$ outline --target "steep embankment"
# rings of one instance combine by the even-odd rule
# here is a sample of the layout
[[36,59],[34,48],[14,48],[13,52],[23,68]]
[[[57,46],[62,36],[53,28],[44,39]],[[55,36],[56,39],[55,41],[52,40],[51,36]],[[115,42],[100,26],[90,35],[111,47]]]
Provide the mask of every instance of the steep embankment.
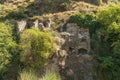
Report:
[[[42,24],[42,27],[48,27],[49,24],[51,29],[44,31],[41,30],[42,33],[46,32],[50,32],[54,35],[56,42],[57,46],[56,47],[56,53],[55,57],[54,55],[50,64],[55,66],[55,67],[60,74],[62,79],[65,80],[91,80],[97,80],[95,79],[94,68],[95,64],[94,63],[95,60],[92,54],[89,54],[90,50],[90,38],[89,29],[85,30],[80,28],[75,24],[69,24],[68,21],[70,16],[76,14],[80,13],[87,14],[92,13],[90,12],[96,13],[97,9],[101,8],[103,6],[98,6],[87,3],[90,1],[86,0],[82,2],[78,0],[74,0],[71,2],[68,0],[68,2],[60,2],[65,0],[52,0],[48,1],[42,0],[44,1],[36,0],[6,0],[2,6],[2,10],[1,15],[2,15],[2,19],[7,19],[11,21],[12,23],[16,23],[18,24],[14,26],[21,31],[21,32],[15,33],[16,34],[20,34],[21,36],[23,30],[23,38],[24,41],[28,40],[29,49],[25,42],[23,45],[23,51],[25,51],[25,55],[24,57],[27,57],[26,61],[23,63],[18,62],[22,68],[27,66],[29,67],[33,66],[42,67],[38,65],[40,64],[36,64],[38,62],[43,63],[45,63],[41,61],[43,60],[41,57],[42,52],[41,51],[43,46],[39,47],[42,42],[41,43],[38,42],[42,39],[38,38],[38,35],[36,32],[40,32],[40,30],[38,29],[37,31],[33,30],[33,28],[42,28],[41,27],[38,23]],[[44,39],[44,36],[46,36],[44,41],[43,42],[44,44],[48,49],[48,51],[51,50],[45,44],[49,45],[48,42],[49,44],[50,38],[47,43],[44,42],[45,41],[47,41],[47,35],[42,35]],[[3,73],[5,74],[15,77],[17,76],[14,74],[8,74],[12,72],[12,71],[18,73],[14,70],[16,68],[12,67],[15,68],[10,70],[13,70],[9,72]],[[34,37],[32,36],[27,34],[30,33],[31,35],[31,30],[34,35],[35,39],[30,39]],[[42,59],[36,58],[37,57],[36,53],[40,54],[40,58]],[[27,28],[32,28],[32,29],[28,30],[28,32],[24,32]],[[14,55],[15,56],[22,52],[18,50],[18,54]],[[4,74],[2,77],[5,79],[9,77],[4,78]],[[26,54],[31,54],[29,55],[26,56]],[[26,45],[26,50],[24,49],[25,47]],[[43,25],[48,24],[47,26]],[[39,35],[40,38],[42,36],[40,35]],[[59,42],[59,41],[63,41],[64,42]],[[51,69],[50,65],[48,65],[50,68]],[[19,61],[19,57],[17,60]],[[45,51],[46,49],[43,48]],[[34,59],[36,62],[35,64]],[[37,38],[36,35],[36,33],[37,34]],[[34,53],[31,52],[34,51]],[[46,54],[48,54],[46,51]],[[29,63],[33,62],[32,63],[32,64]],[[58,45],[61,44],[63,45]],[[28,49],[28,53],[27,52]]]

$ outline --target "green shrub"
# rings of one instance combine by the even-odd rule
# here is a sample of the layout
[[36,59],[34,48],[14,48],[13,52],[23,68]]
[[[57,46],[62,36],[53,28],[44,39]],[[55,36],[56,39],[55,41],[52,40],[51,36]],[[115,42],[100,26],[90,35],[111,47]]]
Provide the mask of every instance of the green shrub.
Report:
[[120,14],[120,4],[117,5],[113,6],[112,6],[108,8],[100,10],[100,12],[99,10],[97,14],[98,20],[99,22],[106,26],[108,26],[112,24],[114,22],[120,22],[119,19],[120,19],[119,15],[120,16],[119,12]]
[[86,28],[87,27],[91,27],[91,26],[95,20],[96,19],[94,14],[90,13],[92,14],[83,14],[79,13],[81,14],[72,15],[69,20],[69,22],[74,23],[78,23],[76,24],[80,27]]
[[108,45],[112,45],[113,42],[115,42],[120,39],[120,35],[119,37],[120,31],[120,19],[119,21],[120,17],[120,13],[119,15],[120,11],[120,4],[118,4],[118,5],[110,7],[106,9],[102,10],[100,10],[97,14],[98,19],[97,19],[102,25],[103,23],[103,27],[101,28],[103,28],[103,32],[105,41],[106,41],[110,44]]
[[3,9],[3,5],[1,4],[0,4],[0,11],[1,13]]
[[13,28],[11,27],[14,27],[10,24],[9,24],[8,20],[7,22],[0,22],[0,78],[2,80],[1,78],[2,78],[4,73],[8,70],[7,68],[8,64],[10,64],[12,60],[13,56],[15,53],[17,44],[16,43],[13,39],[12,33],[13,34],[12,32]]
[[21,55],[20,53],[21,57],[21,61],[27,66],[33,67],[34,68],[38,68],[45,65],[49,59],[53,54],[53,53],[55,50],[54,42],[54,38],[51,33],[47,32],[42,32],[37,29],[30,29],[23,31],[23,32],[20,36],[20,43]]
[[15,41],[13,39],[12,34],[12,30],[11,25],[8,25],[4,23],[0,22],[0,67],[4,66],[10,62],[12,55],[10,54],[14,53],[14,52],[16,45]]
[[12,10],[14,11],[9,11],[8,15],[5,17],[9,19],[14,19],[18,20],[24,18],[28,17],[27,16],[24,12],[23,10]]
[[69,20],[69,22],[73,23],[77,23],[78,26],[83,27],[84,27],[85,15],[81,14],[76,14],[78,15],[72,15]]
[[101,27],[101,23],[98,22],[96,18],[96,15],[92,13],[88,14],[83,14],[79,13],[81,14],[76,14],[71,16],[69,20],[70,23],[75,23],[81,28],[89,28],[90,32],[90,36],[92,36],[92,34],[95,34],[96,30],[100,28]]
[[120,0],[107,0],[108,5],[117,5],[115,4],[119,3]]
[[119,40],[115,42],[114,42],[112,46],[113,48],[114,46],[113,51],[114,55],[119,55],[118,57],[120,57],[120,42]]
[[96,0],[95,4],[98,5],[102,4],[102,0]]

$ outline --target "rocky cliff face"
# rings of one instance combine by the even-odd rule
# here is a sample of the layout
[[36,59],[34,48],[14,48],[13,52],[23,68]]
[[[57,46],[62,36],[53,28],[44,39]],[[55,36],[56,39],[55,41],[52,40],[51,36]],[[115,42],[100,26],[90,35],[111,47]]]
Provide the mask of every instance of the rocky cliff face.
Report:
[[56,72],[57,70],[60,74],[62,78],[62,80],[95,80],[93,73],[94,71],[94,60],[92,55],[90,53],[89,55],[90,49],[90,42],[89,31],[90,30],[81,28],[79,29],[77,25],[73,23],[67,23],[64,29],[61,29],[61,31],[57,33],[56,37],[57,43],[57,47],[58,45],[57,49],[56,56],[53,57],[53,60],[51,64],[55,66]]
[[90,48],[90,42],[89,31],[90,30],[81,28],[79,29],[77,25],[73,23],[68,23],[66,26],[66,30],[65,28],[64,32],[60,32],[60,33],[62,37],[65,41],[66,42],[62,45],[60,50],[65,50],[66,52],[64,56],[62,55],[61,57],[62,52],[60,53],[59,51],[58,53],[60,57],[58,61],[59,61],[59,65],[58,63],[60,69],[60,73],[63,79],[64,80],[95,80],[93,75],[94,67],[93,69],[94,65],[94,61],[92,55],[89,54]]
[[[51,65],[54,70],[59,72],[61,74],[62,80],[95,80],[94,77],[93,73],[94,71],[94,60],[92,56],[92,55],[89,54],[90,50],[90,40],[89,29],[78,28],[77,24],[71,23],[67,23],[64,27],[60,27],[60,30],[56,32],[53,29],[52,31],[52,27],[44,25],[43,22],[39,22],[39,20],[32,21],[34,29],[35,28],[39,28],[41,30],[41,24],[43,24],[42,26],[43,26],[42,28],[44,28],[43,31],[49,31],[53,32],[54,35],[56,40],[56,54],[53,58],[49,65]],[[17,22],[18,24],[18,33],[22,32],[26,27],[27,22],[24,20]],[[51,25],[50,21],[47,21],[49,22],[45,24],[49,24]]]
[[[67,22],[69,18],[71,15],[79,13],[80,7],[78,7],[79,4],[84,4],[82,3],[81,3],[74,5],[70,8],[76,11],[68,11],[51,14],[48,14],[40,16],[36,16],[30,17],[26,19],[23,19],[19,21],[15,21],[17,24],[17,28],[18,34],[22,32],[24,30],[30,28],[38,28],[42,31],[51,31],[55,37],[56,41],[56,56],[55,54],[50,62],[48,67],[51,66],[53,66],[49,68],[53,70],[54,70],[60,73],[62,80],[95,80],[94,77],[93,73],[94,71],[94,60],[92,55],[90,53],[89,55],[90,49],[90,38],[89,29],[85,29],[81,28],[78,27],[77,24]],[[84,7],[89,7],[88,3],[87,5],[86,3]],[[96,10],[96,7],[95,6],[91,6],[94,7]],[[13,3],[12,1],[11,3]],[[88,10],[87,12],[89,12]],[[16,6],[16,3],[15,4]]]

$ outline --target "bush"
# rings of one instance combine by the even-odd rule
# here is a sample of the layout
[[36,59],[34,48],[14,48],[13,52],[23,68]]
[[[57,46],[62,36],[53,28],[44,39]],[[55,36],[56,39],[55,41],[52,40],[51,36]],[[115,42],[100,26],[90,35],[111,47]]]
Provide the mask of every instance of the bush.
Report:
[[13,35],[12,31],[12,27],[14,27],[10,24],[9,24],[8,20],[7,22],[0,22],[0,79],[2,80],[3,75],[8,69],[7,68],[8,64],[12,61],[13,55],[14,54],[15,54],[17,44],[16,43],[13,39],[12,33]]
[[24,12],[23,10],[12,10],[14,11],[9,11],[8,15],[5,17],[9,19],[14,19],[18,20],[24,18],[28,17],[27,16]]
[[69,20],[70,23],[75,23],[81,28],[89,28],[90,32],[90,36],[92,36],[92,34],[95,34],[96,30],[100,28],[101,24],[97,21],[96,16],[96,15],[92,13],[88,14],[83,14],[79,13],[81,14],[72,15]]
[[96,19],[94,14],[90,13],[92,14],[83,14],[79,13],[81,14],[72,15],[69,20],[69,22],[74,23],[78,23],[76,24],[80,27],[86,28],[87,27],[91,27],[91,26],[95,20]]
[[118,5],[107,8],[103,10],[103,9],[98,11],[97,15],[98,19],[97,20],[104,25],[107,26],[111,25],[113,22],[120,22],[119,20],[120,16],[119,18],[120,14],[119,15],[120,11],[120,4],[118,4]]
[[95,4],[98,5],[102,4],[102,0],[96,0]]
[[8,25],[4,23],[0,22],[0,67],[2,67],[3,65],[3,67],[10,62],[12,55],[10,54],[14,53],[14,52],[16,45],[15,41],[13,39],[12,34],[12,30],[11,25]]
[[77,23],[78,26],[83,27],[84,27],[85,15],[81,14],[76,14],[78,15],[72,15],[69,20],[69,22],[73,23]]
[[120,42],[119,40],[115,42],[114,42],[112,46],[113,48],[114,46],[113,51],[114,55],[119,55],[118,57],[120,57]]
[[38,68],[45,65],[49,59],[53,54],[55,50],[54,42],[54,38],[51,33],[46,32],[42,32],[37,29],[30,29],[23,31],[23,32],[20,36],[20,43],[21,55],[20,53],[21,57],[21,61],[27,66],[33,67],[34,68]]

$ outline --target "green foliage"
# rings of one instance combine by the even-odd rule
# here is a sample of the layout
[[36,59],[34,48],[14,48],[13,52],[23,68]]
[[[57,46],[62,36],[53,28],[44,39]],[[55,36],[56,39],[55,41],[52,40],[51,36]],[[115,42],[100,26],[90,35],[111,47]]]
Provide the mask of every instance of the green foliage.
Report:
[[100,63],[101,68],[106,69],[114,65],[112,57],[108,56],[110,57],[104,57],[106,56],[102,57],[98,57],[101,63],[102,61],[101,65]]
[[120,2],[118,1],[120,0],[107,0],[108,5],[115,5]]
[[18,80],[38,80],[37,74],[33,71],[32,70],[26,71],[28,70],[22,70],[24,71],[20,72],[19,76],[20,75],[18,78]]
[[92,13],[88,14],[83,14],[79,13],[81,14],[72,15],[69,20],[70,23],[77,23],[77,24],[81,29],[81,27],[84,28],[89,28],[91,36],[93,36],[91,35],[95,33],[97,29],[99,29],[101,25],[96,19],[96,15]]
[[36,29],[27,29],[29,30],[25,30],[20,36],[20,49],[22,50],[20,56],[21,54],[21,59],[27,67],[28,66],[35,68],[38,68],[45,65],[49,59],[53,54],[54,50],[55,52],[54,39],[51,33],[46,32],[42,32]]
[[118,5],[107,8],[108,9],[100,10],[97,14],[97,20],[104,26],[102,27],[101,27],[103,31],[105,41],[108,42],[112,47],[112,43],[115,42],[120,39],[120,34],[119,36],[120,32],[120,4],[118,4]]
[[114,22],[109,26],[107,27],[107,31],[104,33],[106,33],[105,36],[105,40],[108,41],[109,44],[111,45],[118,40],[120,40],[120,34],[119,36],[120,32],[120,23],[118,24],[115,22]]
[[120,41],[119,40],[115,42],[114,42],[112,46],[113,48],[114,46],[113,51],[114,55],[118,55],[119,58],[120,56]]
[[0,11],[1,13],[3,9],[3,5],[1,4],[0,4]]
[[96,0],[95,4],[98,5],[102,4],[102,0]]
[[0,67],[4,66],[10,62],[11,57],[11,53],[13,53],[16,46],[16,44],[13,40],[12,35],[12,30],[11,25],[8,25],[4,23],[0,22]]
[[16,43],[13,39],[12,33],[13,34],[12,32],[13,28],[14,27],[10,24],[9,23],[8,21],[5,22],[0,22],[0,78],[2,80],[1,77],[4,77],[2,75],[8,70],[7,67],[7,66],[12,60],[13,56],[15,53],[17,44]]
[[69,22],[73,23],[77,23],[77,25],[84,28],[93,26],[96,20],[95,14],[91,13],[92,14],[80,14],[72,15],[69,20]]
[[0,3],[3,3],[4,1],[5,0],[0,0]]
[[107,8],[108,9],[101,10],[97,13],[98,19],[98,20],[102,25],[103,23],[103,27],[102,27],[104,31],[103,30],[104,33],[105,41],[107,41],[111,46],[113,42],[115,42],[120,39],[120,34],[119,36],[120,32],[120,4],[118,4],[118,5]]
[[[100,10],[97,14],[97,19],[99,22],[100,23],[103,25],[101,28],[102,31],[100,31],[103,35],[103,41],[102,45],[104,43],[107,48],[109,48],[109,52],[107,54],[101,55],[101,53],[99,53],[98,59],[100,63],[100,66],[99,66],[101,70],[102,74],[104,78],[104,80],[119,80],[120,78],[120,73],[119,75],[120,71],[120,40],[119,42],[120,38],[120,19],[119,21],[120,17],[120,4],[113,6],[103,10]],[[98,51],[100,52],[99,49]]]
[[114,22],[118,22],[116,23],[120,22],[119,18],[120,20],[120,4],[119,4],[115,6],[114,6],[101,10],[97,13],[98,19],[98,21],[106,26],[110,25]]
[[18,20],[24,18],[28,17],[27,16],[24,12],[23,10],[12,10],[14,11],[9,11],[8,15],[5,17],[9,19],[14,19]]
[[81,14],[75,14],[77,15],[72,15],[69,20],[69,22],[73,23],[77,23],[77,25],[81,27],[86,27],[84,25],[85,19],[85,15]]

